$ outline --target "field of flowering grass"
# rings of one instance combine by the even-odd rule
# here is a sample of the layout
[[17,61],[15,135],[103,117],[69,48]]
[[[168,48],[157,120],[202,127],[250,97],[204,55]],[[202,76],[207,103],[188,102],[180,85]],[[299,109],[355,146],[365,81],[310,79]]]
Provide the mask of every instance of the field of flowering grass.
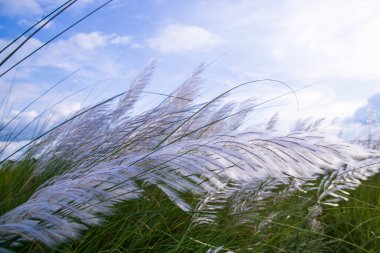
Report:
[[[294,191],[283,197],[278,194],[265,200],[265,205],[241,213],[231,212],[232,204],[225,202],[224,208],[220,209],[212,222],[198,223],[194,217],[208,214],[192,211],[185,212],[176,205],[156,186],[145,186],[142,198],[124,201],[115,205],[113,214],[103,216],[103,221],[100,225],[91,227],[77,237],[49,248],[37,239],[31,241],[24,235],[26,239],[20,246],[8,244],[2,241],[3,252],[7,248],[17,252],[208,252],[377,252],[380,248],[378,236],[379,230],[379,204],[380,176],[373,176],[352,192],[348,201],[339,202],[339,206],[325,206],[321,209],[315,209],[317,202],[317,192]],[[1,215],[13,209],[28,199],[38,186],[53,175],[33,175],[32,169],[36,161],[23,161],[10,168],[9,164],[2,169],[1,182]],[[197,206],[200,197],[187,193],[185,198],[192,206]],[[275,191],[279,193],[284,189],[279,189]],[[2,230],[4,237],[7,231]]]
[[[10,136],[0,147],[0,253],[19,252],[263,252],[380,252],[379,234],[380,186],[380,152],[327,135],[319,130],[321,120],[299,120],[287,134],[275,131],[280,122],[276,113],[261,129],[249,123],[249,115],[268,101],[261,102],[251,99],[241,102],[226,102],[230,92],[255,83],[271,82],[284,85],[290,90],[282,96],[298,92],[281,81],[267,79],[250,81],[239,84],[205,102],[196,102],[202,82],[201,75],[206,67],[202,65],[172,93],[165,95],[161,102],[145,110],[136,112],[136,106],[155,71],[155,62],[150,62],[135,78],[125,92],[80,110],[58,124],[39,131],[32,140],[10,155],[5,155],[6,147],[18,138],[19,132],[3,133],[6,127],[40,97],[36,99],[12,118],[1,115],[0,136]],[[24,41],[3,59],[0,67],[35,34],[26,37]],[[52,13],[58,16],[76,1],[68,1]],[[13,67],[2,70],[0,77],[11,71]],[[8,94],[4,94],[1,105],[5,107]],[[68,28],[69,29],[99,9],[100,7]]]
[[153,74],[154,62],[147,65],[131,84],[126,92],[96,105],[83,109],[64,122],[40,135],[25,148],[24,155],[16,161],[8,159],[1,161],[0,180],[1,193],[0,200],[0,251],[33,252],[49,251],[66,252],[264,252],[374,252],[380,249],[378,241],[379,179],[379,152],[324,135],[318,131],[319,121],[301,121],[287,134],[279,135],[274,132],[278,119],[274,116],[263,130],[252,128],[239,129],[250,111],[257,105],[250,100],[240,104],[222,103],[229,91],[205,103],[195,104],[202,66],[172,94],[155,107],[140,114],[133,114],[131,110]]

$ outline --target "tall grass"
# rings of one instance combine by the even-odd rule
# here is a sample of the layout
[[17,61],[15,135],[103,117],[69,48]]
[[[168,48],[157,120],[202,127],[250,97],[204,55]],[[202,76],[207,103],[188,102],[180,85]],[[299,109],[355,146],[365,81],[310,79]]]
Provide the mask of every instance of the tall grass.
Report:
[[[6,194],[2,197],[3,215],[0,219],[1,244],[3,249],[42,251],[52,248],[58,251],[114,250],[129,251],[217,251],[222,250],[295,251],[331,249],[332,242],[340,242],[338,250],[349,249],[367,251],[378,244],[372,242],[360,243],[334,233],[334,224],[329,216],[340,217],[332,210],[323,206],[338,206],[340,200],[350,200],[349,191],[356,190],[364,180],[378,173],[378,153],[315,132],[316,123],[301,124],[292,132],[283,136],[274,135],[272,131],[277,117],[272,118],[264,131],[242,131],[238,128],[255,105],[251,101],[223,106],[222,99],[227,93],[203,104],[194,104],[202,66],[178,89],[155,108],[136,116],[131,110],[153,74],[154,63],[150,63],[135,79],[128,90],[118,100],[112,99],[81,111],[57,127],[47,131],[28,148],[25,159],[18,162],[3,162],[2,177]],[[15,189],[21,189],[18,195]]]
[[[0,252],[38,252],[45,251],[68,252],[242,252],[379,252],[378,229],[379,152],[324,135],[318,131],[319,121],[299,121],[290,133],[279,135],[274,130],[279,119],[275,115],[262,130],[241,127],[250,113],[263,104],[250,100],[240,103],[224,103],[225,99],[234,89],[265,81],[284,83],[274,80],[257,80],[240,84],[200,105],[196,100],[201,82],[202,65],[196,69],[188,80],[154,107],[136,114],[133,110],[152,76],[156,65],[152,62],[146,66],[131,84],[127,91],[80,111],[58,125],[46,130],[17,151],[24,154],[16,161],[10,160],[10,156],[0,162]],[[281,96],[298,92],[291,89]]]
[[[82,239],[73,241],[54,249],[55,252],[101,252],[105,251],[122,252],[168,252],[172,251],[187,252],[204,252],[222,247],[224,252],[228,250],[239,252],[243,250],[257,252],[376,252],[380,249],[375,235],[378,230],[378,214],[379,207],[377,190],[380,184],[379,178],[377,175],[353,192],[349,201],[341,203],[339,207],[325,207],[318,217],[319,227],[314,229],[311,223],[310,208],[317,203],[315,194],[296,191],[283,198],[275,198],[267,200],[265,208],[235,215],[230,215],[228,203],[224,210],[220,210],[213,223],[206,223],[194,224],[194,213],[185,212],[180,209],[158,189],[152,186],[145,189],[144,198],[127,201],[116,206],[114,215],[106,217],[102,226],[91,228],[83,234]],[[34,252],[53,251],[42,245],[27,243],[16,251]],[[250,219],[243,222],[239,219],[242,214],[249,215]],[[185,196],[189,199],[193,199],[195,206],[198,202],[191,196]]]

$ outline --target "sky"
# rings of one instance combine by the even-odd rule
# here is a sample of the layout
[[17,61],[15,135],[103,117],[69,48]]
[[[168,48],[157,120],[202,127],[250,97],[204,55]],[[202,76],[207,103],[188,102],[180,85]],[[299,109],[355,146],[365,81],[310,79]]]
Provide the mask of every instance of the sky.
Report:
[[[289,86],[294,90],[301,90],[268,103],[264,103],[249,120],[259,122],[278,111],[284,125],[289,126],[298,119],[312,117],[317,119],[323,117],[336,123],[332,130],[342,130],[346,139],[362,138],[365,134],[369,107],[374,119],[378,118],[380,110],[380,37],[380,2],[375,0],[356,1],[344,0],[319,1],[287,0],[282,1],[236,0],[203,0],[185,1],[163,0],[114,0],[105,7],[69,30],[0,78],[0,122],[7,122],[24,107],[56,83],[70,75],[66,80],[50,91],[12,122],[13,129],[27,124],[39,115],[44,114],[50,123],[58,122],[81,108],[124,91],[139,71],[151,60],[156,60],[157,66],[154,77],[147,91],[168,94],[188,78],[196,67],[203,63],[208,65],[203,74],[204,83],[200,92],[202,99],[208,99],[240,83],[260,79],[274,79],[287,84],[267,81],[246,86],[231,94],[230,100],[239,101],[253,97],[262,102],[289,92]],[[0,48],[2,48],[33,24],[65,1],[33,0],[20,0],[16,1],[0,0]],[[105,0],[79,0],[30,39],[10,60],[0,67],[1,73],[48,40],[102,4]],[[13,148],[29,139],[35,128],[29,128],[10,144]],[[155,101],[162,98],[157,95],[147,94],[146,101]],[[9,51],[5,50],[0,56],[2,60]],[[44,124],[39,120],[35,120],[32,125]],[[142,111],[147,103],[139,106]],[[5,140],[0,135],[0,142]]]

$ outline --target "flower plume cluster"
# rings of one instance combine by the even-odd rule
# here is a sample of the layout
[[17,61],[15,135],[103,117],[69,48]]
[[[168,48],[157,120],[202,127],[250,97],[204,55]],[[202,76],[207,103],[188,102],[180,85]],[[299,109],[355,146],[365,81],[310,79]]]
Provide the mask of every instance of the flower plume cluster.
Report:
[[[201,82],[202,66],[195,70],[192,76],[157,106],[140,114],[133,113],[133,108],[153,75],[154,63],[149,63],[136,78],[119,100],[84,109],[60,127],[55,129],[31,147],[28,154],[38,157],[38,166],[35,173],[42,173],[53,160],[65,161],[67,169],[42,184],[28,201],[0,217],[0,252],[17,247],[28,241],[52,247],[65,241],[78,238],[88,227],[100,224],[103,216],[112,214],[114,207],[118,202],[143,197],[145,185],[154,185],[164,192],[170,200],[183,210],[195,212],[194,221],[200,223],[209,223],[214,221],[217,213],[227,201],[233,202],[231,213],[239,213],[243,210],[254,210],[261,207],[265,200],[274,195],[287,193],[276,191],[280,185],[288,185],[287,191],[299,189],[317,192],[320,204],[334,204],[348,194],[347,190],[353,189],[359,185],[360,181],[378,172],[378,153],[315,132],[319,121],[309,124],[300,124],[290,133],[280,136],[273,133],[278,117],[272,117],[264,131],[239,130],[248,112],[255,107],[255,100],[249,100],[243,103],[233,103],[223,104],[223,95],[207,103],[197,105],[194,101]],[[201,199],[195,208],[182,197],[187,191]],[[321,185],[310,184],[320,175],[324,175]]]

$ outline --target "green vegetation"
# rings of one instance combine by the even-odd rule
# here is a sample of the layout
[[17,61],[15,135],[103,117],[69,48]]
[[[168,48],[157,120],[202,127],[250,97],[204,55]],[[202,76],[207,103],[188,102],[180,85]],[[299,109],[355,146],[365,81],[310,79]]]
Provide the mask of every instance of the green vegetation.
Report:
[[[314,191],[307,192],[295,191],[285,198],[273,198],[266,201],[266,207],[249,214],[250,220],[242,223],[239,214],[230,215],[227,207],[219,212],[217,219],[211,224],[196,224],[193,219],[194,213],[185,212],[180,209],[161,191],[153,186],[147,187],[143,198],[126,201],[117,205],[113,215],[105,217],[105,222],[100,226],[93,227],[84,233],[81,239],[69,242],[59,246],[53,252],[205,252],[222,246],[219,252],[233,251],[238,252],[378,252],[380,248],[380,242],[378,237],[380,224],[380,175],[375,175],[351,193],[350,200],[341,202],[339,207],[324,206],[321,214],[316,218],[319,223],[319,228],[311,228],[310,208],[316,204],[316,196]],[[0,202],[2,214],[26,201],[37,187],[50,177],[47,175],[33,176],[31,172],[37,161],[25,160],[17,163],[9,162],[3,166],[0,182],[2,192]],[[15,249],[20,252],[48,252],[52,250],[37,243],[31,243]],[[190,194],[184,198],[191,199],[196,206],[196,198]]]

